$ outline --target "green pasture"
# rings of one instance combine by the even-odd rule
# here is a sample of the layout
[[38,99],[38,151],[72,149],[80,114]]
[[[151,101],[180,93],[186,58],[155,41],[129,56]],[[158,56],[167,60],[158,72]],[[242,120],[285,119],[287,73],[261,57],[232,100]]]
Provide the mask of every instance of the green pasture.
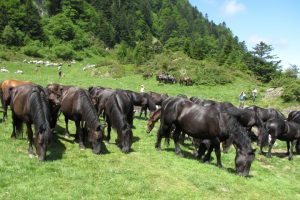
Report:
[[[162,143],[162,151],[156,151],[154,145],[156,138],[156,133],[159,123],[155,127],[151,134],[146,134],[146,121],[137,117],[134,120],[135,129],[133,129],[134,141],[130,154],[123,154],[115,144],[116,134],[113,130],[110,144],[106,145],[108,153],[101,155],[94,155],[90,148],[80,150],[77,143],[73,143],[73,138],[64,138],[64,120],[61,115],[56,128],[56,134],[47,154],[47,161],[39,162],[36,158],[30,159],[27,153],[28,145],[24,129],[24,136],[15,140],[9,139],[12,131],[10,110],[8,120],[0,123],[0,199],[300,199],[300,156],[296,154],[291,162],[284,154],[286,150],[285,143],[277,141],[272,158],[257,154],[248,178],[240,177],[234,174],[234,166],[235,148],[231,148],[229,154],[222,154],[223,170],[215,166],[217,160],[213,159],[211,164],[205,164],[194,158],[191,142],[187,141],[182,147],[184,157],[177,156],[174,152],[174,146],[171,141],[170,147]],[[267,86],[260,85],[254,80],[246,80],[239,78],[232,84],[221,86],[194,86],[184,87],[177,85],[168,85],[158,84],[154,78],[143,80],[141,74],[135,74],[132,66],[125,66],[125,76],[121,78],[110,78],[105,75],[105,65],[96,76],[92,68],[83,72],[82,68],[87,64],[94,64],[105,60],[98,60],[87,60],[68,66],[64,64],[62,68],[63,78],[59,79],[56,67],[38,66],[21,62],[2,62],[0,67],[6,66],[10,73],[0,73],[0,80],[10,79],[29,80],[44,86],[50,83],[58,83],[83,87],[98,86],[127,89],[138,91],[141,84],[145,84],[145,90],[166,93],[172,95],[183,94],[222,101],[229,101],[238,106],[238,97],[241,90],[248,92],[254,87],[258,87],[259,95],[257,105],[281,109],[287,106],[280,100],[266,101],[261,97]],[[70,132],[74,134],[75,130],[74,122],[70,122]],[[25,74],[15,74],[16,69],[22,69]],[[248,99],[245,104],[252,105],[251,101]]]

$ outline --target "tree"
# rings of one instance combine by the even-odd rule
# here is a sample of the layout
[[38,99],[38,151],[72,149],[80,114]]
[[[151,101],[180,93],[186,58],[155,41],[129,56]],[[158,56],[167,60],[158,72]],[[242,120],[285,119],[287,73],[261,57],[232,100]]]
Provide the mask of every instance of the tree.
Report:
[[271,55],[271,52],[274,50],[272,46],[265,43],[261,41],[261,42],[256,45],[253,49],[254,51],[251,52],[254,57],[253,57],[250,65],[248,65],[250,70],[251,70],[260,77],[258,79],[262,80],[264,82],[269,82],[272,78],[274,76],[281,71],[281,67],[280,64],[281,60],[275,60],[279,58],[275,55]]
[[294,64],[290,64],[289,68],[286,69],[284,73],[287,77],[296,79],[299,72],[299,70],[298,66]]

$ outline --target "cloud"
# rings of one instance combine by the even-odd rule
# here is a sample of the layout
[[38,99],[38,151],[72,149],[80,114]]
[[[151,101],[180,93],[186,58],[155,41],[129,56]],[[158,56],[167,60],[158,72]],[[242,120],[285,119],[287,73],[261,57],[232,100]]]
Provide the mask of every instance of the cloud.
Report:
[[255,35],[251,36],[250,36],[249,40],[250,44],[254,46],[262,41],[263,42],[267,44],[271,44],[270,43],[271,40],[269,38],[265,38]]
[[246,7],[244,4],[240,3],[239,3],[235,0],[227,0],[225,3],[224,7],[223,8],[224,13],[228,15],[234,15],[238,13],[241,13],[245,11]]
[[262,41],[267,44],[269,44],[276,48],[278,48],[282,49],[288,47],[289,43],[287,38],[266,38],[255,35],[251,35],[253,36],[250,36],[248,40],[250,44],[254,46]]

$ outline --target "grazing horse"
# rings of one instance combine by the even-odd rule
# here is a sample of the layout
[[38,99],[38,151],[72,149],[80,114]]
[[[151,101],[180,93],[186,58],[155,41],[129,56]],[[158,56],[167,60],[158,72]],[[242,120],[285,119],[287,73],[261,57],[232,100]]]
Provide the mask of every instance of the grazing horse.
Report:
[[147,128],[146,132],[149,133],[151,132],[154,127],[155,123],[160,119],[161,115],[161,108],[158,109],[154,112],[152,114],[148,120],[147,127]]
[[[179,135],[182,131],[194,138],[205,139],[209,139],[216,144],[229,138],[233,137],[233,143],[236,149],[236,156],[235,161],[236,169],[236,173],[243,176],[247,176],[250,170],[251,164],[255,156],[255,150],[252,149],[250,140],[247,136],[246,131],[234,117],[224,112],[221,112],[214,107],[206,107],[200,106],[188,100],[181,98],[173,98],[164,102],[161,111],[161,123],[157,135],[157,140],[155,146],[157,150],[161,150],[161,140],[163,136],[170,136],[173,124],[176,127],[173,133],[173,137],[175,145],[175,152],[181,156],[181,151],[179,145]],[[220,145],[215,145],[217,160],[217,165],[221,167],[221,159]]]
[[11,104],[10,104],[12,112],[13,127],[13,131],[11,137],[16,139],[16,131],[21,133],[22,129],[22,122],[26,123],[29,143],[28,153],[31,157],[33,154],[33,147],[32,149],[33,141],[33,132],[31,126],[34,123],[35,133],[35,144],[36,150],[39,160],[43,161],[46,157],[47,143],[49,142],[51,134],[50,125],[50,114],[47,96],[42,87],[34,85],[22,85],[14,88],[11,92]]
[[293,145],[294,147],[293,141],[295,140],[299,140],[300,138],[300,124],[297,123],[292,121],[285,121],[279,118],[275,119],[272,119],[268,121],[267,120],[266,127],[268,131],[269,132],[267,133],[271,135],[271,139],[267,155],[271,158],[271,152],[273,145],[277,139],[284,141],[286,141],[287,145],[287,149],[288,159],[292,161],[293,151]]
[[183,76],[185,77],[181,77],[179,81],[179,82],[181,86],[185,85],[186,86],[192,86],[193,84],[193,82],[191,78],[187,76]]
[[129,153],[132,142],[133,132],[132,134],[133,118],[134,113],[133,110],[134,107],[131,98],[128,94],[128,92],[120,90],[118,90],[112,94],[108,99],[105,106],[106,121],[108,126],[107,127],[108,133],[107,138],[108,142],[110,139],[110,137],[111,127],[115,128],[118,136],[116,142],[117,144],[124,153]]
[[102,142],[104,138],[104,128],[100,124],[98,116],[87,91],[84,90],[77,87],[71,87],[64,91],[62,97],[61,103],[60,110],[64,115],[66,120],[70,119],[71,120],[75,121],[76,129],[76,135],[78,135],[79,143],[79,147],[82,149],[86,148],[83,143],[84,134],[83,127],[83,123],[84,121],[88,129],[88,140],[92,143],[93,149],[93,153],[97,154],[101,153],[103,143]]
[[151,91],[146,93],[149,95],[150,95],[151,98],[157,106],[161,106],[163,101],[167,99],[168,97],[168,95],[166,94],[161,94],[154,92]]
[[3,120],[4,122],[7,117],[7,109],[9,105],[10,101],[10,91],[15,87],[20,85],[33,84],[32,82],[28,81],[10,80],[5,80],[1,83],[0,94],[3,111]]

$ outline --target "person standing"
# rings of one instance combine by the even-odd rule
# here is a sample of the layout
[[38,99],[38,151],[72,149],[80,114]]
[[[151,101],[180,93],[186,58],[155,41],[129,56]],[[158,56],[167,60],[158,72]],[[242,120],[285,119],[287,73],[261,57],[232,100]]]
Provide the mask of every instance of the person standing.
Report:
[[253,103],[256,101],[257,91],[255,87],[252,91],[252,97]]
[[245,92],[243,91],[242,91],[239,96],[240,103],[239,108],[244,108],[244,104],[246,96]]
[[58,66],[58,74],[60,80],[62,76],[62,73],[61,66]]

